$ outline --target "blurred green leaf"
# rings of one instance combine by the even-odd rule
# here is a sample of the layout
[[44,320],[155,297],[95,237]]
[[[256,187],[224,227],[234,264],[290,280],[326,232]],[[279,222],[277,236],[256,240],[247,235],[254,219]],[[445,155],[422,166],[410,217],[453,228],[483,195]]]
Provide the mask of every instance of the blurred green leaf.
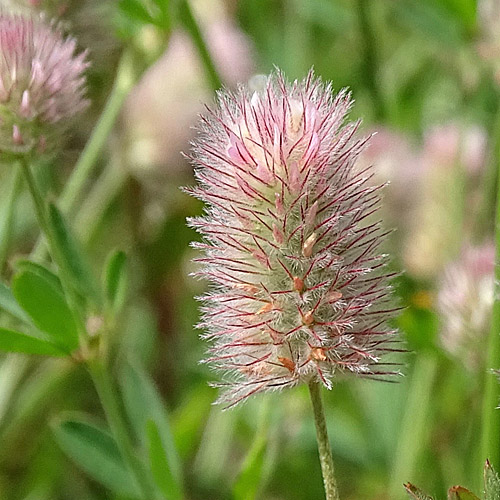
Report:
[[394,15],[398,22],[406,24],[411,29],[422,34],[425,37],[435,42],[443,44],[443,48],[454,49],[464,44],[464,32],[463,27],[453,15],[448,11],[435,3],[429,4],[425,3],[427,2],[407,0],[398,2],[394,4]]
[[213,390],[206,383],[202,382],[197,386],[193,387],[189,392],[183,395],[183,400],[176,408],[175,412],[172,416],[172,427],[174,432],[176,448],[183,459],[186,459],[194,453],[199,443],[203,428],[207,420],[215,396]]
[[263,432],[260,428],[255,438],[254,442],[250,451],[244,462],[238,478],[233,487],[233,496],[235,500],[251,500],[257,498],[257,496],[262,477],[267,446],[267,432]]
[[120,10],[125,14],[132,20],[138,21],[147,24],[155,22],[148,10],[140,0],[120,0],[119,5]]
[[169,463],[158,428],[153,420],[149,420],[147,424],[147,434],[149,446],[149,455],[152,474],[155,481],[160,490],[167,499],[182,500],[183,497],[182,492],[176,480],[173,476],[170,468]]
[[48,276],[41,273],[30,271],[21,271],[14,276],[12,284],[12,291],[19,304],[29,314],[36,326],[46,333],[56,342],[66,347],[71,351],[78,347],[78,334],[75,321],[62,293]]
[[152,24],[166,32],[170,29],[171,25],[170,4],[169,0],[120,0],[119,5],[120,11],[131,21],[138,24]]
[[0,282],[0,308],[11,315],[15,318],[25,323],[32,324],[29,318],[24,311],[19,305],[15,299],[10,288],[5,284]]
[[492,467],[488,460],[485,465],[484,472],[485,494],[485,500],[500,500],[500,477]]
[[68,274],[77,290],[86,298],[91,297],[96,304],[100,302],[99,293],[93,279],[91,270],[85,261],[80,248],[70,231],[65,221],[63,216],[55,204],[50,203],[48,209],[49,219],[51,227],[54,233],[54,237],[58,251],[65,267],[64,271]]
[[479,500],[479,498],[475,495],[465,488],[459,486],[455,486],[451,488],[450,488],[448,492],[448,500]]
[[170,494],[171,498],[182,498],[182,481],[181,466],[170,427],[169,419],[162,400],[153,383],[144,371],[130,363],[126,362],[121,379],[121,385],[125,406],[131,423],[143,446],[147,449],[149,439],[146,431],[149,421],[153,421],[161,438],[161,444],[164,449],[169,471],[169,483],[171,487]]
[[170,0],[152,0],[153,2],[157,7],[165,16],[169,16],[170,4]]
[[410,483],[408,483],[404,485],[404,486],[407,492],[410,497],[411,498],[415,500],[433,500],[433,498],[425,494],[418,488]]
[[476,9],[477,7],[476,0],[441,0],[442,5],[448,10],[454,14],[454,16],[458,18],[466,28],[471,28],[475,26],[476,20]]
[[125,302],[127,290],[127,281],[126,254],[122,251],[115,251],[109,255],[105,268],[104,283],[104,288],[107,300],[113,312],[115,313],[119,311]]
[[3,328],[0,328],[0,350],[6,352],[15,352],[29,354],[53,356],[65,356],[69,353],[64,352],[62,349],[48,341],[27,335],[23,333]]
[[127,498],[140,496],[137,485],[133,480],[123,461],[113,437],[105,430],[89,422],[84,417],[61,419],[52,426],[56,440],[63,451],[93,478],[117,494]]
[[158,27],[163,29],[165,31],[169,31],[172,26],[172,18],[170,10],[171,7],[170,0],[151,0],[159,10],[159,15],[158,15],[155,23]]
[[24,272],[25,271],[33,273],[39,276],[50,283],[53,287],[58,290],[61,295],[65,294],[64,293],[59,277],[52,271],[46,267],[38,263],[25,259],[21,259],[15,262],[15,267],[16,273]]

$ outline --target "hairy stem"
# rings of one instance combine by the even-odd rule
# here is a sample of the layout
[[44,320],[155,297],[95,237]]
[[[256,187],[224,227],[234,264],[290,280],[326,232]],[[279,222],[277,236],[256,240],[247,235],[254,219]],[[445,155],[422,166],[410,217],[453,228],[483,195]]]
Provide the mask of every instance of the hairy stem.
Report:
[[316,381],[311,381],[309,384],[310,395],[313,408],[316,429],[318,448],[325,490],[326,500],[339,500],[339,496],[337,484],[335,476],[334,467],[331,448],[329,442],[325,417],[323,405],[321,397],[321,389],[320,384]]

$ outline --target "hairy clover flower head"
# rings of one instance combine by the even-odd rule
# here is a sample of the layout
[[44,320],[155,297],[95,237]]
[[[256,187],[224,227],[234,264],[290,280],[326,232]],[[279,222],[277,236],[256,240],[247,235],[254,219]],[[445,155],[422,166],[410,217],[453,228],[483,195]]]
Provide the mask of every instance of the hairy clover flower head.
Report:
[[76,42],[71,38],[65,38],[58,30],[33,17],[11,16],[0,12],[0,158],[4,159],[10,155],[24,154],[33,150],[42,151],[57,144],[71,119],[86,107],[84,72],[88,65],[85,52],[75,56]]
[[191,224],[204,236],[204,242],[194,244],[203,251],[201,276],[209,279],[213,287],[204,300],[202,327],[212,346],[207,362],[224,373],[222,402],[230,406],[257,392],[287,387],[317,379],[330,388],[336,373],[349,372],[362,376],[385,377],[395,373],[393,365],[380,359],[386,352],[395,350],[395,332],[386,323],[398,310],[390,304],[389,274],[384,270],[386,257],[379,252],[384,233],[374,215],[379,204],[379,187],[369,182],[371,167],[357,168],[356,161],[368,139],[356,139],[357,123],[344,123],[352,102],[349,94],[343,91],[336,95],[311,72],[303,81],[290,84],[279,73],[268,78],[261,91],[251,94],[243,87],[234,93],[219,92],[217,106],[202,117],[191,158],[195,165],[198,186],[189,191],[207,204],[205,216],[191,220]]

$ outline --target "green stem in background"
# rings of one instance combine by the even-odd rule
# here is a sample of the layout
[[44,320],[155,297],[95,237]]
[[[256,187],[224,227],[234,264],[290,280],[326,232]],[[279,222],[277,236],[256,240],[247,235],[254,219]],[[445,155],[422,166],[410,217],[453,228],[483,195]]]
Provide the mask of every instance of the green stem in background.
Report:
[[[155,500],[155,490],[150,485],[149,479],[140,461],[135,457],[132,442],[125,421],[122,416],[116,390],[113,386],[111,379],[105,368],[100,360],[95,360],[88,363],[88,367],[95,385],[112,431],[124,459],[133,473],[142,492],[144,500]],[[58,266],[62,285],[71,307],[75,302],[65,271],[64,259],[60,258],[58,248],[53,235],[53,231],[48,218],[45,204],[37,185],[27,159],[21,158],[20,164],[33,201],[37,218],[43,233],[47,240],[52,257]],[[79,320],[82,329],[83,320],[74,306],[75,318]],[[80,333],[85,334],[84,330]]]
[[114,85],[104,109],[68,181],[65,187],[59,202],[61,210],[67,214],[72,214],[79,202],[84,187],[91,175],[99,157],[115,124],[126,98],[137,81],[137,73],[134,68],[134,59],[131,52],[125,51],[120,61]]
[[385,114],[383,97],[378,84],[377,73],[377,52],[376,54],[377,39],[373,31],[370,20],[369,7],[371,0],[358,0],[358,14],[363,47],[362,55],[363,59],[364,72],[366,77],[366,82],[372,98],[374,109],[375,119],[379,121],[382,120]]
[[142,493],[143,500],[153,500],[157,497],[153,486],[145,468],[135,453],[133,443],[130,437],[130,433],[123,415],[118,397],[118,392],[110,376],[109,371],[101,360],[94,360],[87,363],[88,368],[92,378],[100,400],[104,410],[113,435],[125,462],[133,474]]
[[188,32],[199,54],[205,70],[211,88],[215,91],[222,87],[222,81],[216,68],[199,27],[190,7],[188,0],[181,0],[179,7],[179,17],[184,27]]
[[435,354],[421,353],[416,359],[409,389],[407,402],[399,436],[389,488],[391,498],[396,499],[405,497],[402,483],[415,480],[415,474],[419,457],[426,443],[426,431],[428,424],[429,412],[433,387],[438,367],[438,361]]
[[6,201],[6,207],[2,222],[0,229],[0,275],[3,271],[7,260],[12,237],[14,214],[14,209],[21,185],[22,173],[20,167],[16,164],[13,166],[12,179],[8,192],[8,197]]
[[326,500],[339,500],[339,496],[337,484],[335,476],[332,453],[329,441],[323,405],[321,397],[321,385],[316,381],[311,381],[309,384],[310,395],[313,408],[316,429],[318,448],[325,490]]
[[55,239],[54,233],[49,221],[45,203],[32,172],[28,158],[22,157],[19,161],[22,173],[28,187],[43,237],[47,240],[51,255],[54,261],[58,266],[62,287],[69,305],[73,312],[79,328],[80,338],[82,341],[86,339],[86,331],[85,324],[78,306],[78,301],[75,296],[69,275],[65,259],[62,257]]
[[481,232],[480,236],[489,236],[494,229],[493,219],[494,221],[494,208],[497,195],[496,191],[497,187],[498,163],[500,160],[500,96],[497,97],[498,107],[492,129],[489,136],[493,139],[491,145],[491,154],[486,165],[485,171],[482,177],[481,185],[479,190],[482,195],[481,204],[479,208],[478,226]]
[[[500,402],[500,385],[496,377],[490,370],[500,368],[500,264],[500,195],[499,190],[500,186],[497,183],[497,193],[495,227],[496,259],[494,293],[495,300],[494,304],[489,337],[484,390],[483,395],[482,420],[481,453],[480,467],[482,467],[486,459],[489,459],[493,466],[498,469],[500,466],[500,411],[496,409]],[[497,156],[497,168],[500,168],[500,158]],[[500,174],[497,178],[500,179]]]
[[[137,81],[139,75],[135,68],[133,55],[131,51],[125,50],[120,61],[114,85],[103,111],[63,191],[58,204],[63,213],[71,216],[77,207],[89,178],[92,174],[101,153],[112,130],[127,97]],[[44,240],[40,238],[32,255],[36,258],[43,258],[45,254]]]

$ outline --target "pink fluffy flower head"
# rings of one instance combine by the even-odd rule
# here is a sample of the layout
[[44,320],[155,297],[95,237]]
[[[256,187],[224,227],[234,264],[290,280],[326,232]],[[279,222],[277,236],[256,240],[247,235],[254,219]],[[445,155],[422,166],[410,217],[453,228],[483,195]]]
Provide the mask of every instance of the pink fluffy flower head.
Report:
[[85,89],[85,81],[84,72],[88,65],[85,53],[75,55],[76,43],[72,38],[64,38],[56,28],[48,26],[38,19],[15,16],[0,13],[0,158],[5,159],[12,155],[24,154],[36,149],[43,151],[57,142],[66,129],[70,120],[88,105],[84,97]]
[[329,388],[337,372],[351,372],[362,376],[385,377],[395,373],[392,364],[381,359],[384,354],[396,350],[394,332],[386,323],[398,310],[390,305],[389,274],[384,270],[386,257],[378,251],[385,235],[374,215],[379,203],[379,187],[370,185],[371,167],[357,168],[356,160],[368,140],[354,138],[359,123],[343,123],[353,101],[345,90],[336,95],[311,72],[305,80],[289,84],[281,74],[269,76],[263,92],[251,94],[243,87],[234,94],[219,92],[217,107],[202,117],[191,158],[195,165],[199,185],[188,191],[206,203],[206,214],[189,222],[204,236],[204,242],[193,244],[204,252],[199,275],[211,280],[212,290],[204,298],[202,327],[212,344],[207,362],[224,373],[224,391],[219,401],[231,406],[257,392],[282,388],[317,379]]

